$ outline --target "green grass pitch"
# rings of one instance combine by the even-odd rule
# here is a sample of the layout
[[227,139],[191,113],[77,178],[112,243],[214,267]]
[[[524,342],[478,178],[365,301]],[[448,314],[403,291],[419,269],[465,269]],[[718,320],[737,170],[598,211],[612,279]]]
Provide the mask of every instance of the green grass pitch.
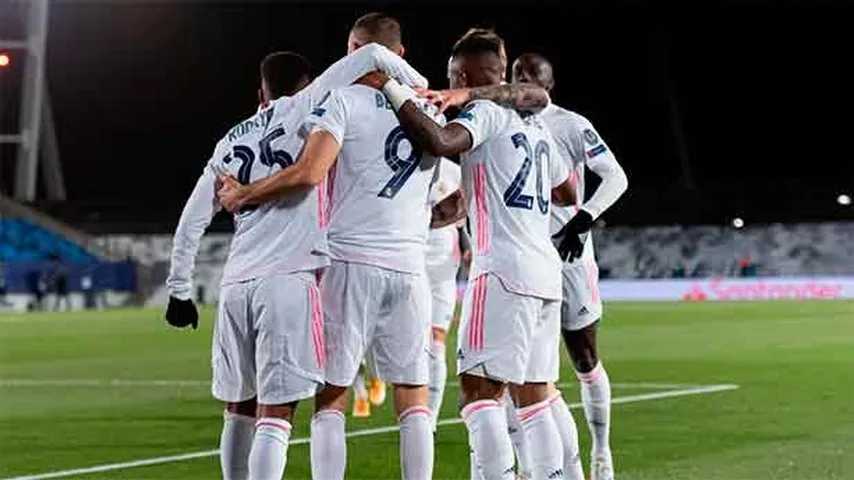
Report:
[[[664,479],[738,480],[743,479],[854,479],[854,302],[777,302],[773,303],[685,303],[609,304],[600,334],[602,354],[615,388],[615,399],[680,390],[678,386],[638,385],[645,383],[708,385],[735,384],[739,389],[614,404],[612,441],[619,480]],[[178,331],[167,328],[158,310],[118,310],[94,313],[0,315],[0,479],[216,449],[223,409],[209,394],[211,309],[204,311],[199,331]],[[399,478],[396,431],[349,438],[348,479]],[[219,477],[218,457],[208,455],[197,459],[65,477],[88,479],[210,479]],[[440,427],[436,440],[435,479],[465,479],[469,473],[465,428],[457,423]],[[286,479],[309,479],[307,444],[291,445]],[[350,431],[394,425],[388,404],[366,419],[347,419]],[[304,404],[298,411],[292,438],[306,438],[312,405]],[[455,379],[450,378],[442,418],[457,419]],[[579,400],[573,376],[564,361],[565,396],[571,401]],[[574,408],[585,458],[590,440],[581,410]],[[108,384],[113,379],[143,383]],[[179,386],[174,380],[194,381]]]

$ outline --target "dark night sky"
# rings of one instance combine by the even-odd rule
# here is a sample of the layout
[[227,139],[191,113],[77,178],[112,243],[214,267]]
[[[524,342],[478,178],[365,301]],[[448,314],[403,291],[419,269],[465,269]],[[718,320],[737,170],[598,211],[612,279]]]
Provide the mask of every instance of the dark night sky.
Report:
[[[833,203],[837,193],[854,191],[854,170],[849,152],[849,111],[854,74],[850,73],[853,9],[826,2],[810,7],[803,4],[756,1],[676,8],[650,7],[641,2],[609,3],[607,7],[594,2],[479,4],[383,4],[402,21],[408,60],[429,77],[436,87],[445,86],[444,71],[450,44],[471,25],[492,26],[506,39],[511,58],[525,51],[539,51],[552,59],[557,69],[556,103],[587,115],[616,152],[630,177],[630,192],[607,218],[611,223],[717,223],[734,214],[761,221],[851,218],[854,210],[844,210]],[[321,68],[343,54],[351,21],[377,6],[329,4],[151,3],[58,2],[51,11],[48,72],[69,195],[83,210],[105,205],[143,205],[171,225],[217,140],[232,123],[254,111],[258,61],[270,50],[292,49],[303,53]],[[689,182],[678,156],[671,121],[669,95],[682,117],[691,172]]]

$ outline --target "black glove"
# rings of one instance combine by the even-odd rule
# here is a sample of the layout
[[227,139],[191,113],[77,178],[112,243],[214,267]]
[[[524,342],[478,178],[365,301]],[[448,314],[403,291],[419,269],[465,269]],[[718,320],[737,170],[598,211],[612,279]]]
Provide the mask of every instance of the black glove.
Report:
[[562,260],[573,262],[576,258],[580,258],[583,252],[584,247],[584,243],[581,238],[582,234],[589,232],[593,224],[592,214],[580,208],[573,218],[556,234],[552,238],[559,242],[557,249]]
[[181,328],[192,325],[193,329],[197,329],[198,325],[198,313],[193,301],[189,299],[183,300],[170,296],[168,306],[165,315],[166,320],[170,325]]

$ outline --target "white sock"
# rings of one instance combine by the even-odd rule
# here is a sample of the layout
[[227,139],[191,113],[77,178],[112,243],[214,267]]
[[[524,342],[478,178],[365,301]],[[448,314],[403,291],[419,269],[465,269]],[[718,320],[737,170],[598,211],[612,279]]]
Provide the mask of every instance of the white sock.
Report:
[[434,460],[434,447],[432,431],[432,412],[427,406],[413,406],[402,412],[398,419],[400,427],[400,455],[402,476],[403,480],[431,480]]
[[223,428],[220,440],[220,458],[223,480],[247,480],[249,471],[248,462],[255,432],[255,418],[225,411]]
[[469,438],[470,464],[470,480],[483,480],[483,476],[480,470],[479,466],[474,449],[471,446],[471,437],[469,434]]
[[430,354],[430,368],[428,405],[433,415],[433,431],[436,431],[436,423],[440,414],[447,378],[447,364],[445,356],[445,343],[434,341],[432,344]]
[[288,443],[291,430],[291,426],[289,422],[281,418],[269,417],[262,417],[256,423],[255,434],[249,459],[249,477],[253,480],[281,480],[284,473],[286,463]]
[[581,397],[585,414],[592,438],[592,456],[605,455],[610,456],[609,435],[610,419],[611,390],[608,375],[600,361],[589,373],[576,372],[581,388]]
[[479,400],[466,405],[462,410],[462,416],[468,430],[470,445],[474,450],[480,471],[484,480],[513,480],[515,476],[513,467],[514,463],[513,448],[507,432],[507,425],[506,416],[502,406],[494,400]]
[[312,479],[317,480],[340,480],[344,478],[347,457],[345,431],[345,416],[337,410],[323,410],[318,412],[312,417],[311,427],[310,451],[312,471]]
[[518,418],[517,410],[507,389],[502,400],[504,405],[508,428],[508,432],[516,455],[517,467],[517,473],[521,474],[527,478],[530,478],[532,474],[532,465],[527,441],[525,432]]
[[517,409],[519,419],[531,445],[536,445],[536,448],[530,449],[531,473],[531,478],[535,480],[545,480],[562,477],[563,463],[563,450],[560,435],[551,412],[550,402],[546,400],[526,407]]
[[560,393],[556,393],[550,400],[552,415],[560,435],[563,449],[564,467],[564,478],[568,480],[585,480],[579,450],[579,445],[577,428],[572,415],[568,407]]

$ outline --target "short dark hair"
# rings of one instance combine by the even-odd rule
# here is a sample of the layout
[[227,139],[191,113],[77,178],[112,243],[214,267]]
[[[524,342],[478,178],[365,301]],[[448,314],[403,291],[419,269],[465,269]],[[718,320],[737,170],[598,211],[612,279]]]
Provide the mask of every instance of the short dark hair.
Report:
[[391,49],[401,46],[402,41],[401,28],[399,21],[394,17],[385,13],[379,12],[373,12],[364,15],[356,20],[352,28],[353,31],[359,30],[364,32],[370,39]]
[[481,28],[471,28],[454,44],[451,54],[455,57],[462,54],[494,53],[505,61],[504,42],[502,38],[492,30]]
[[312,69],[308,60],[301,55],[294,52],[287,51],[270,53],[262,61],[260,67],[261,78],[266,81],[270,94],[273,99],[286,95],[293,95],[307,82],[312,79]]

